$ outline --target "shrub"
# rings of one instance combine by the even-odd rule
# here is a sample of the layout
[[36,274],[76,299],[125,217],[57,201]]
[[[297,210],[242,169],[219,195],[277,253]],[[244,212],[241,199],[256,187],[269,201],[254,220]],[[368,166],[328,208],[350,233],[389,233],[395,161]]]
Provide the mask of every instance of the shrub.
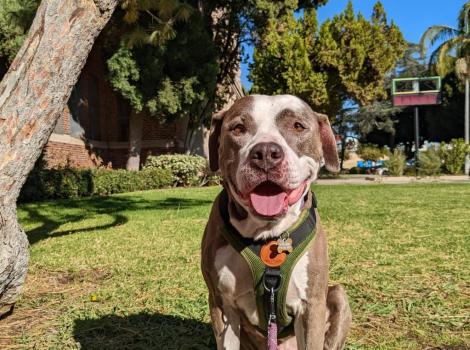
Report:
[[393,176],[403,176],[406,165],[406,157],[403,152],[397,149],[396,148],[393,152],[388,155],[389,159],[384,162],[384,166],[388,169],[388,173]]
[[366,161],[370,160],[371,161],[377,161],[384,156],[386,152],[382,149],[375,145],[369,144],[365,144],[360,146],[359,152],[358,152],[362,159]]
[[170,170],[174,178],[174,184],[177,186],[182,186],[201,185],[201,181],[203,181],[207,164],[206,159],[200,156],[187,155],[181,154],[175,154],[171,155],[149,156],[145,164],[144,169],[165,169]]
[[34,169],[29,175],[21,191],[19,201],[26,201],[39,200],[51,198],[75,198],[92,194],[92,178],[90,170],[83,170],[68,168],[63,168],[59,169]]
[[93,175],[93,194],[103,195],[107,195],[115,193],[119,193],[153,189],[169,186],[173,183],[173,176],[169,170],[157,169],[147,169],[137,172],[129,171],[122,169],[116,170],[98,169],[92,171]]
[[418,168],[421,174],[429,176],[435,176],[439,175],[441,171],[442,163],[439,153],[434,147],[430,147],[425,151],[420,151],[418,158]]
[[470,154],[470,146],[466,144],[463,139],[452,139],[449,144],[441,143],[439,151],[439,154],[442,160],[447,171],[452,174],[458,174],[462,172],[464,166],[466,154]]
[[132,191],[154,189],[169,186],[173,183],[173,176],[169,170],[155,169],[144,170],[139,172],[133,172],[125,170],[116,170],[98,169],[94,170],[84,169],[60,168],[62,169],[34,169],[28,177],[26,182],[21,191],[19,199],[20,202],[27,202],[47,199],[66,198],[73,198],[94,195],[108,195],[114,193],[130,192]]
[[409,166],[405,168],[404,173],[405,176],[415,176],[417,175],[416,168],[415,166]]

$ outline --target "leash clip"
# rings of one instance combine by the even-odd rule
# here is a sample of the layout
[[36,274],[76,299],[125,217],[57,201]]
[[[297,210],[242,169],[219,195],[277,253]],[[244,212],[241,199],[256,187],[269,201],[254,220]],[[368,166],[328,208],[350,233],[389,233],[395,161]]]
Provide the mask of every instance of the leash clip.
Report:
[[273,287],[272,289],[271,287],[269,300],[270,308],[269,319],[269,323],[274,322],[276,322],[276,315],[275,294],[276,292]]

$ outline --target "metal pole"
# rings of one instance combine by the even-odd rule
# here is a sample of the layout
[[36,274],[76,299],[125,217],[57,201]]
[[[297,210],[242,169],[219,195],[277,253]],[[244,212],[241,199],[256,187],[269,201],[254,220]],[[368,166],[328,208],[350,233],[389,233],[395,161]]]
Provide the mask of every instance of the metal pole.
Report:
[[[465,82],[465,122],[464,120],[465,126],[465,143],[468,145],[470,142],[470,120],[469,116],[470,112],[470,100],[469,102],[470,96],[470,86],[469,79],[470,78],[466,77]],[[469,176],[470,168],[470,155],[467,155],[465,163],[465,174]]]
[[415,105],[414,112],[414,121],[415,141],[415,158],[416,176],[420,175],[419,174],[419,170],[418,166],[419,166],[418,162],[419,156],[419,147],[420,149],[419,142],[419,108]]

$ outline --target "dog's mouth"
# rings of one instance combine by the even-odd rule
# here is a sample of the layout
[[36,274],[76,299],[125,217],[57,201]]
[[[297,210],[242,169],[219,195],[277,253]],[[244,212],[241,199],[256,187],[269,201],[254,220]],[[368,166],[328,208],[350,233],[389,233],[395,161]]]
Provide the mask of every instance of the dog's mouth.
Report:
[[251,207],[255,212],[259,216],[271,218],[280,216],[286,213],[289,206],[296,203],[301,197],[305,190],[306,182],[294,189],[285,189],[277,184],[270,181],[265,181],[254,188],[249,195],[249,202]]

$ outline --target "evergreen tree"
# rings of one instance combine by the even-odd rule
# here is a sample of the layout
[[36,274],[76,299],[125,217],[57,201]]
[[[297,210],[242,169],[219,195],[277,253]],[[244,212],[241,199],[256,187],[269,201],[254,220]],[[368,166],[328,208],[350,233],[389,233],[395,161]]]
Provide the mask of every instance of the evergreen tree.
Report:
[[301,97],[314,106],[323,105],[327,102],[326,79],[326,73],[315,71],[310,58],[314,43],[312,39],[317,29],[315,10],[306,11],[305,21],[296,20],[293,12],[289,12],[280,20],[270,18],[266,33],[254,51],[254,62],[251,68],[250,79],[254,82],[251,92],[258,93],[278,94],[289,93]]
[[279,18],[272,18],[265,35],[261,38],[255,50],[250,78],[253,82],[253,92],[268,93],[294,93],[304,98],[316,109],[327,113],[333,118],[340,112],[344,103],[350,101],[362,106],[387,97],[385,86],[385,78],[403,52],[404,42],[401,32],[395,24],[387,22],[386,14],[380,2],[376,3],[370,22],[361,15],[355,16],[351,0],[344,12],[325,22],[318,28],[315,9],[305,11],[303,18],[296,20],[292,11]]
[[345,100],[351,100],[360,106],[365,106],[377,100],[384,100],[387,96],[385,81],[387,75],[393,68],[398,58],[402,55],[405,44],[403,37],[398,27],[392,22],[388,23],[384,9],[380,1],[375,4],[370,22],[360,14],[354,15],[353,7],[351,0],[343,13],[323,23],[316,48],[317,63],[319,68],[327,71],[330,100],[328,111],[333,114]]

